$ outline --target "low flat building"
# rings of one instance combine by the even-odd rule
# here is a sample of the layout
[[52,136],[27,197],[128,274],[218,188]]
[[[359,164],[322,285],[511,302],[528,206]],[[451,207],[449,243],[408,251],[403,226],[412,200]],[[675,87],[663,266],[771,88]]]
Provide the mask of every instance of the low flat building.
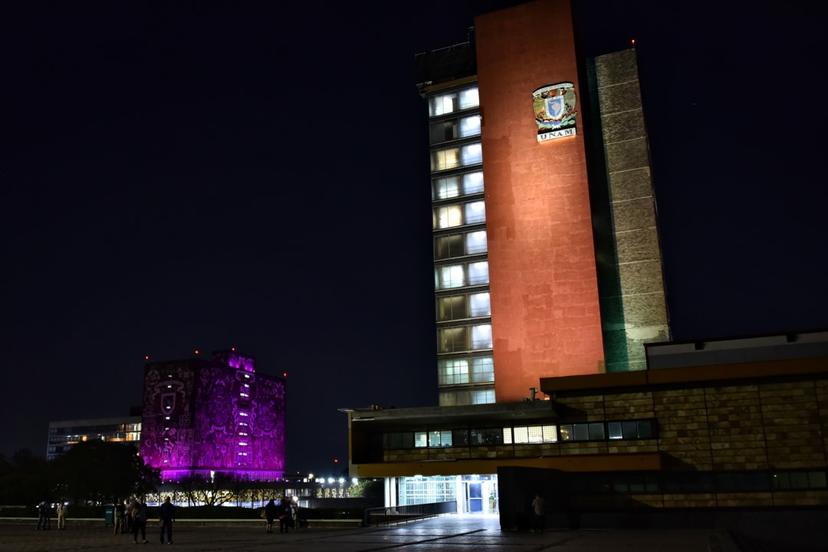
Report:
[[65,453],[73,446],[80,442],[96,440],[111,442],[125,442],[139,444],[141,432],[141,416],[136,416],[123,417],[54,421],[49,423],[46,455],[48,460],[53,460]]

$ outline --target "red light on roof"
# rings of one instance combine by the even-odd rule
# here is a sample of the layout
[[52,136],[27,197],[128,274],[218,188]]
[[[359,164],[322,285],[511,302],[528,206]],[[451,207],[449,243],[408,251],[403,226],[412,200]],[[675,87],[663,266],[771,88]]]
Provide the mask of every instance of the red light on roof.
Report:
[[235,352],[236,350],[236,349],[233,345],[231,348],[231,352]]
[[147,361],[151,358],[150,357],[149,355],[144,355],[144,360]]
[[333,461],[336,465],[337,464],[339,463],[339,459],[338,458],[334,458]]
[[282,374],[282,376],[286,378],[288,376],[288,372],[286,371],[285,370]]
[[200,353],[199,349],[194,349],[194,353],[195,355],[199,355]]
[[634,46],[635,46],[636,41],[633,37],[630,41],[631,45]]

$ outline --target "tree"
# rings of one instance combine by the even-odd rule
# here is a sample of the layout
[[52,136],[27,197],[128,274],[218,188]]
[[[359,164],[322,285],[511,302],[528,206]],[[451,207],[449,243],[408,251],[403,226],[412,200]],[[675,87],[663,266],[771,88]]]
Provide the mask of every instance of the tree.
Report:
[[157,477],[144,463],[133,446],[120,443],[109,443],[102,441],[90,441],[77,444],[55,462],[55,474],[64,498],[70,498],[76,501],[87,501],[97,503],[113,502],[132,495],[142,495],[152,490]]

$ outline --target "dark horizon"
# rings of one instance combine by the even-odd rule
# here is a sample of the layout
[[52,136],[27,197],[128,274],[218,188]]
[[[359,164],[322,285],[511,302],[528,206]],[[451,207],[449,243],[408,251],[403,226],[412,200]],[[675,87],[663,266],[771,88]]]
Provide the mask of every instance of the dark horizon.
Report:
[[[325,473],[347,466],[345,407],[437,404],[426,108],[415,89],[414,54],[465,40],[474,15],[517,2],[471,1],[456,4],[418,3],[407,8],[330,5],[226,5],[86,4],[74,7],[21,5],[3,7],[4,144],[0,165],[4,269],[2,284],[2,418],[6,423],[0,454],[26,447],[43,456],[49,420],[127,416],[130,406],[140,404],[144,356],[163,361],[233,347],[257,358],[257,371],[288,374],[287,470]],[[574,3],[579,50],[586,57],[627,47],[636,39],[658,210],[670,322],[675,341],[828,329],[826,227],[821,222],[828,198],[822,162],[828,114],[821,107],[827,19],[823,6],[638,2],[630,5],[604,0]]]

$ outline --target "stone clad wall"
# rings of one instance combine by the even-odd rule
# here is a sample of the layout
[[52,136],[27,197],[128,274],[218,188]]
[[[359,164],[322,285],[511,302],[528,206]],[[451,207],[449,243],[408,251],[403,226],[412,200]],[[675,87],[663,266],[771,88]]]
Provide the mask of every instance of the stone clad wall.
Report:
[[669,340],[669,333],[656,216],[655,202],[651,180],[647,135],[642,108],[635,50],[631,49],[596,57],[595,68],[614,237],[621,296],[604,296],[601,300],[621,304],[607,312],[621,312],[623,319],[612,321],[612,328],[604,328],[610,346],[607,352],[606,371],[644,370],[646,366],[643,343]]

